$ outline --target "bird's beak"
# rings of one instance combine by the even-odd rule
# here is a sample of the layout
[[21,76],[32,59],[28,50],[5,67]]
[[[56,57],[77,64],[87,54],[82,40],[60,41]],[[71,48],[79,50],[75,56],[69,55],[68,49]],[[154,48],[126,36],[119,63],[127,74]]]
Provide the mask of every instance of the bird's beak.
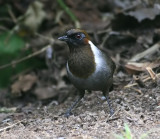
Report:
[[68,37],[66,36],[62,36],[58,38],[59,40],[64,41],[68,41]]

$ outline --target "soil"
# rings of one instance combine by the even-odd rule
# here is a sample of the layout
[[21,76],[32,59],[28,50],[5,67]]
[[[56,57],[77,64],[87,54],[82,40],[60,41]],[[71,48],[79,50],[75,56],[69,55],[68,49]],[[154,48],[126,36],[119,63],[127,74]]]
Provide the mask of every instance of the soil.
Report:
[[115,113],[111,117],[108,110],[108,106],[105,100],[102,100],[102,93],[97,91],[91,93],[86,92],[86,94],[77,108],[73,110],[73,114],[68,119],[63,115],[67,108],[71,105],[74,100],[76,96],[74,95],[70,96],[64,103],[58,105],[56,101],[52,101],[50,104],[44,105],[33,103],[31,103],[26,106],[21,108],[21,112],[9,113],[5,115],[1,113],[1,117],[6,117],[1,122],[1,139],[16,139],[20,138],[22,139],[29,138],[27,139],[40,138],[57,138],[61,139],[66,138],[105,138],[111,139],[115,138],[115,134],[122,134],[124,127],[125,122],[130,128],[133,138],[139,138],[145,134],[147,134],[146,138],[159,139],[160,137],[160,108],[158,103],[160,98],[160,89],[159,85],[154,88],[152,87],[153,85],[152,81],[150,81],[147,88],[141,88],[142,94],[132,90],[120,88],[115,88],[110,94],[110,98],[112,102]]

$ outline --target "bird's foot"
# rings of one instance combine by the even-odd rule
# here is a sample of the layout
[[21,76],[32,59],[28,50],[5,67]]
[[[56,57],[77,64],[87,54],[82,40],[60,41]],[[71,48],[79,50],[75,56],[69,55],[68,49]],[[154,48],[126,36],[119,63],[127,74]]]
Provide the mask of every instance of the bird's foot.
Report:
[[64,117],[69,118],[72,114],[72,113],[67,111],[64,115]]
[[110,115],[111,117],[114,113],[114,111],[111,107],[110,111]]

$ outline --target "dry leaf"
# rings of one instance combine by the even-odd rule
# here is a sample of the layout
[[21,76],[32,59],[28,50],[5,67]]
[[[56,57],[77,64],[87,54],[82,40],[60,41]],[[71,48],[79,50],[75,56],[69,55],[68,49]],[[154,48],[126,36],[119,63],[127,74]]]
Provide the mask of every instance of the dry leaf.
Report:
[[[34,32],[35,31],[36,31],[44,19],[45,19],[46,15],[45,11],[43,9],[43,3],[42,3],[38,1],[33,1],[35,2],[31,3],[26,12],[24,16],[24,18],[21,24],[23,25]],[[21,16],[20,18],[22,18]]]
[[42,100],[52,98],[58,94],[58,92],[56,88],[57,87],[51,86],[53,87],[49,86],[47,87],[41,87],[35,88],[37,89],[33,92],[37,97],[38,99]]
[[17,94],[23,92],[25,92],[31,89],[34,84],[35,84],[37,80],[37,76],[29,74],[28,75],[20,76],[18,80],[18,81],[15,82],[11,87],[11,92],[16,94],[17,92]]
[[133,74],[138,73],[136,72],[146,71],[146,67],[151,67],[152,69],[160,66],[160,60],[155,60],[157,61],[151,62],[140,63],[134,62],[128,62],[125,66],[126,69],[128,73]]

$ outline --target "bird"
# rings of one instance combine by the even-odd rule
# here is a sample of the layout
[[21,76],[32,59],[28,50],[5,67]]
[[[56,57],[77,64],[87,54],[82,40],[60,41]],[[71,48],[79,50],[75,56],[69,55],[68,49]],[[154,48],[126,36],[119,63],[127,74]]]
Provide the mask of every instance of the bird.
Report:
[[58,38],[60,41],[64,41],[67,43],[70,52],[68,58],[66,65],[67,74],[70,81],[79,91],[77,99],[74,102],[67,110],[65,113],[65,116],[68,117],[72,114],[72,110],[80,101],[84,96],[85,94],[85,90],[89,91],[101,91],[105,97],[110,111],[110,115],[113,115],[114,112],[111,106],[111,104],[109,98],[109,92],[113,84],[113,76],[116,66],[112,59],[105,53],[96,46],[94,45],[86,31],[81,29],[71,29],[67,31],[65,35]]

